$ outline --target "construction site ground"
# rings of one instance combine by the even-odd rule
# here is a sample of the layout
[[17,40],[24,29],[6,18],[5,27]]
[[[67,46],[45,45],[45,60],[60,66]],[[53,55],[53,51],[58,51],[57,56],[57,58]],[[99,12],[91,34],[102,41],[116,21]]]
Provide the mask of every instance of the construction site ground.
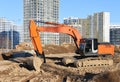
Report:
[[[1,60],[0,63],[0,82],[120,82],[120,63],[119,65],[120,60],[120,56],[119,51],[115,53],[115,57],[109,57],[112,58],[114,62],[114,65],[110,66],[92,67],[81,67],[77,68],[72,65],[70,65],[66,66],[61,63],[62,58],[68,56],[70,57],[77,56],[75,57],[80,56],[74,53],[75,47],[74,45],[64,45],[60,46],[50,45],[46,45],[48,46],[44,46],[44,50],[46,55],[46,63],[43,63],[40,68],[40,71],[35,71],[35,69],[21,63],[15,62],[16,61],[11,61],[11,59],[17,59],[18,57],[12,58],[8,60]],[[11,54],[15,52],[19,52],[23,50],[22,49],[24,50],[24,48],[21,49],[20,47],[18,48],[17,46],[17,49],[8,53],[3,53],[6,54]],[[24,55],[23,59],[26,57],[26,58],[30,58],[28,57]],[[25,49],[30,51],[32,49]],[[14,55],[18,55],[18,54],[14,54]],[[20,54],[19,54],[19,56],[23,54]],[[2,55],[2,52],[1,53]]]

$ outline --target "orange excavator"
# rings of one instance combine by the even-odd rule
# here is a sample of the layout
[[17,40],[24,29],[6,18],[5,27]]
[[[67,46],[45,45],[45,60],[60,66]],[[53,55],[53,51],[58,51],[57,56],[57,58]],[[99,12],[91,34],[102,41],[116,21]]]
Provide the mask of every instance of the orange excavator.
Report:
[[[40,37],[40,33],[38,32],[47,32],[62,33],[70,35],[73,39],[76,46],[77,47],[76,54],[80,54],[81,55],[81,59],[77,60],[78,61],[74,60],[76,66],[78,67],[95,66],[108,65],[112,65],[113,61],[110,59],[102,58],[98,59],[100,58],[95,58],[92,56],[103,56],[110,55],[114,56],[114,45],[113,45],[109,43],[98,43],[98,40],[95,38],[82,38],[79,32],[74,28],[70,26],[63,24],[54,23],[50,22],[38,21],[30,20],[30,24],[29,28],[31,40],[34,47],[34,49],[36,53],[37,56],[42,56],[44,58],[44,62],[46,62],[45,56],[43,51]],[[49,26],[38,26],[37,27],[36,22],[44,23],[45,24]],[[68,64],[68,60],[64,59],[63,58],[64,64]],[[87,59],[84,59],[85,58]]]

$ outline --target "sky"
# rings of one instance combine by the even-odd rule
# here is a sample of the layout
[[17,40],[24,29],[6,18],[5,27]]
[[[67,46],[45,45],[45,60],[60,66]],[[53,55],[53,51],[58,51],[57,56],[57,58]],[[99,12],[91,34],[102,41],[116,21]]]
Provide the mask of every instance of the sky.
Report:
[[22,0],[0,0],[0,17],[3,17],[7,19],[15,22],[16,24],[21,25],[22,25],[23,21],[23,4]]
[[[60,0],[60,7],[59,16],[59,20],[62,24],[63,20],[63,18],[72,17],[86,18],[88,15],[92,15],[96,12],[110,12],[110,20],[111,24],[120,24],[120,0]],[[23,0],[0,0],[0,17],[4,17],[15,22],[17,24],[18,24],[22,25],[23,23]]]

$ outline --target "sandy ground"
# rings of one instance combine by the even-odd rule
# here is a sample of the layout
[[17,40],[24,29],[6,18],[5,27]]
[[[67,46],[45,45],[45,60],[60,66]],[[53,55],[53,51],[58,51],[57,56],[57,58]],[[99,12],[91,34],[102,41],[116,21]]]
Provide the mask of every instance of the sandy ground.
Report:
[[[0,82],[93,82],[93,80],[96,80],[96,82],[99,80],[96,78],[101,78],[99,75],[99,77],[96,75],[104,74],[106,71],[106,75],[108,71],[113,71],[113,72],[118,70],[116,66],[117,63],[119,63],[120,57],[120,56],[116,56],[116,58],[114,58],[115,63],[116,62],[113,66],[99,67],[90,67],[77,68],[73,66],[65,66],[61,63],[61,59],[65,56],[67,55],[71,56],[76,55],[73,53],[70,53],[66,54],[54,54],[46,55],[46,58],[47,62],[42,64],[40,68],[41,68],[40,72],[37,72],[33,69],[27,68],[26,66],[22,66],[22,64],[7,60],[0,61]],[[116,77],[118,76],[119,78],[120,74],[117,74]],[[105,81],[106,82],[111,82],[109,81]],[[103,82],[103,81],[99,81],[99,82]],[[116,82],[119,82],[120,80],[118,81]],[[116,81],[111,81],[114,82]],[[102,79],[104,79],[103,77]]]
[[[120,70],[120,63],[119,65],[120,59],[120,54],[118,53],[116,53],[114,58],[112,58],[114,61],[114,65],[110,66],[98,67],[81,67],[77,68],[72,65],[70,65],[66,66],[61,63],[62,58],[66,56],[72,57],[75,56],[79,56],[72,52],[69,52],[65,49],[68,49],[69,45],[65,45],[66,48],[64,48],[61,46],[59,46],[63,49],[58,48],[58,46],[56,50],[61,50],[59,52],[59,54],[54,48],[54,53],[53,51],[51,52],[48,54],[47,54],[49,50],[51,51],[51,49],[53,50],[53,47],[48,49],[50,46],[49,47],[47,46],[47,50],[45,47],[44,50],[45,50],[47,55],[46,56],[46,63],[43,63],[40,68],[40,71],[37,71],[33,68],[23,63],[19,63],[15,61],[11,61],[12,59],[16,59],[19,57],[15,57],[8,59],[10,60],[1,60],[0,63],[0,82],[120,82],[120,73],[119,68]],[[25,59],[26,55],[29,56],[26,54],[22,54],[24,56],[23,59]],[[73,49],[69,51],[74,51],[74,49]],[[62,53],[64,49],[64,53]],[[19,55],[21,55],[21,54],[20,52]],[[55,48],[56,48],[55,46],[54,47]],[[15,53],[14,55],[16,55]]]

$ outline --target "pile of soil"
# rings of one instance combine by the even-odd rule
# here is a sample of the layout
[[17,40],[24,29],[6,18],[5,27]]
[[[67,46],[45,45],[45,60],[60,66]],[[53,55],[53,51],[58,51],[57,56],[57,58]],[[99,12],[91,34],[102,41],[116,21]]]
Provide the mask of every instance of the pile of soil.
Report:
[[[43,45],[42,47],[45,54],[54,54],[67,53],[74,53],[76,49],[76,48],[75,44],[71,44],[63,43],[65,44],[57,45],[53,44],[47,45]],[[16,45],[16,50],[15,48],[16,51],[27,50],[34,50],[34,48],[32,44],[33,43],[28,42],[30,43],[24,42],[18,45]],[[120,45],[116,45],[115,48],[115,52],[120,52]]]
[[[59,45],[52,44],[50,45],[43,45],[42,47],[45,54],[54,54],[67,53],[74,53],[76,49],[76,46],[73,44],[64,44],[66,43]],[[34,50],[34,48],[32,44],[33,43],[22,42],[24,43],[22,43],[18,45],[16,45],[16,49],[13,51],[17,51],[28,50]]]
[[93,81],[96,82],[120,82],[120,70],[114,70],[116,71],[112,71],[101,73],[93,77]]
[[115,48],[115,52],[120,52],[120,45],[116,45]]
[[64,44],[60,45],[45,45],[43,48],[45,54],[55,54],[68,53],[74,53],[76,49],[76,46],[73,44]]
[[33,50],[34,48],[31,42],[24,42],[22,43],[21,43],[17,45],[16,44],[16,49],[14,49],[18,51],[25,50]]

